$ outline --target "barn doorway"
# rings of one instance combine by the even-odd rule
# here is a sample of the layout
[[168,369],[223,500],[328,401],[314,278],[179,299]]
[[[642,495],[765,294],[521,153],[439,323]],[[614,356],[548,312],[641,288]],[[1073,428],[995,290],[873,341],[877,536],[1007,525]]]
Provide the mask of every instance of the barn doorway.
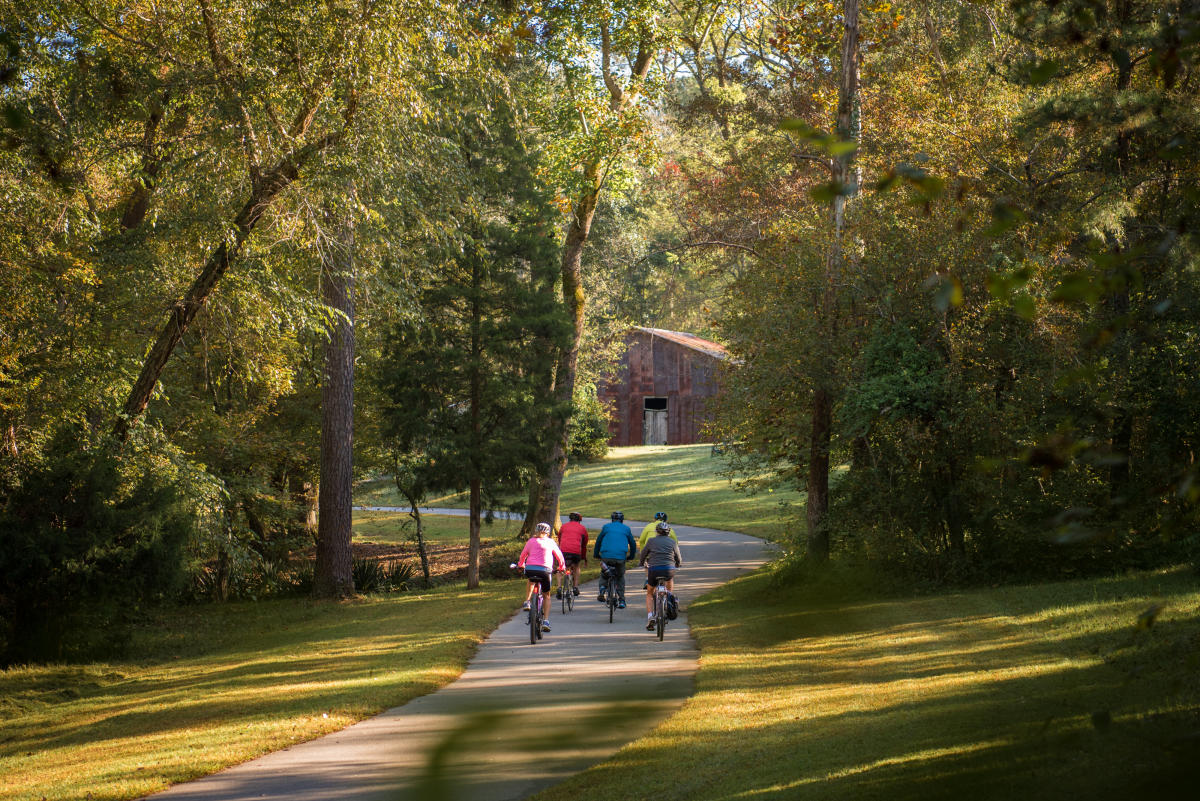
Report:
[[667,417],[668,413],[667,398],[663,397],[645,397],[644,402],[643,433],[643,441],[645,445],[667,445]]

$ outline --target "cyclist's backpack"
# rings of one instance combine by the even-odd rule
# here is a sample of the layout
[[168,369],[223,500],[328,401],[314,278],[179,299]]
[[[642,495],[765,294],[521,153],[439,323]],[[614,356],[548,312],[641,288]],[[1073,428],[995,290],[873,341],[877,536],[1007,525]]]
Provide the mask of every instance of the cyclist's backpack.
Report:
[[672,593],[668,593],[666,607],[667,616],[669,620],[675,620],[678,616],[678,605],[676,597]]

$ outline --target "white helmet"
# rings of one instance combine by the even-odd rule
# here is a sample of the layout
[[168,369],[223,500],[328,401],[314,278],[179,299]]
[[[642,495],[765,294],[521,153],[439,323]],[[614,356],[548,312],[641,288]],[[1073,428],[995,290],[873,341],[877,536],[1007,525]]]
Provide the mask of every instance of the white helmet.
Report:
[[535,536],[549,536],[553,530],[548,523],[543,522],[537,524],[535,528]]

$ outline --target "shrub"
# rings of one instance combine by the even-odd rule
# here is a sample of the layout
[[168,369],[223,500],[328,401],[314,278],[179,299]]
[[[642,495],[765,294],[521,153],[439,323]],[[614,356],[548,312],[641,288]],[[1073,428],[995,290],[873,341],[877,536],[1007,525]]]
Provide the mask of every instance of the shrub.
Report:
[[595,388],[590,386],[584,388],[576,394],[573,413],[568,426],[569,438],[568,454],[571,460],[588,462],[602,460],[607,454],[610,436],[609,427],[610,414],[607,406],[598,398]]
[[183,583],[183,550],[194,522],[168,467],[130,443],[123,448],[108,443],[92,448],[73,430],[55,438],[38,457],[16,467],[0,491],[5,497],[0,517],[0,664],[108,656],[122,649],[131,615],[142,605],[176,593]]
[[407,591],[415,573],[414,565],[410,562],[394,561],[389,563],[383,568],[384,582],[391,591],[400,592]]
[[386,583],[386,575],[383,565],[375,560],[367,558],[353,559],[352,566],[352,574],[355,590],[359,593],[369,593],[376,592],[382,589]]

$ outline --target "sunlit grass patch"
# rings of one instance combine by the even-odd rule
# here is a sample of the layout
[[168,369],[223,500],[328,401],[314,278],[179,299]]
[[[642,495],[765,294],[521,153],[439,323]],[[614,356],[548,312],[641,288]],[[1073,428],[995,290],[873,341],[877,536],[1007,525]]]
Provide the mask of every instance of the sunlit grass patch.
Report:
[[[942,596],[833,604],[799,587],[776,588],[764,572],[738,580],[693,603],[688,616],[703,651],[696,693],[679,713],[608,761],[534,798],[603,799],[617,786],[648,788],[643,797],[712,801],[730,799],[985,799],[1134,798],[1155,790],[1193,791],[1200,776],[1200,586],[1190,572],[1164,572],[1114,579],[983,590]],[[1164,606],[1153,627],[1137,628],[1138,616],[1155,602]]]
[[133,649],[138,661],[103,664],[14,668],[0,673],[0,799],[130,799],[332,731],[443,686],[458,676],[479,642],[514,609],[517,583],[495,582],[469,593],[460,584],[422,593],[373,597],[340,604],[291,600],[200,606],[156,613],[139,628]]
[[[652,520],[655,512],[666,511],[673,522],[735,531],[773,539],[783,537],[787,508],[803,502],[804,495],[796,492],[783,490],[750,494],[736,490],[725,477],[719,475],[725,464],[709,445],[645,446],[611,449],[604,461],[573,466],[564,480],[561,502],[562,514],[575,510],[587,516],[605,518],[613,511],[623,511],[629,520]],[[365,505],[406,505],[389,482],[379,480],[360,484],[356,491],[356,502]],[[428,501],[431,507],[462,508],[466,506],[466,496],[448,495]]]

